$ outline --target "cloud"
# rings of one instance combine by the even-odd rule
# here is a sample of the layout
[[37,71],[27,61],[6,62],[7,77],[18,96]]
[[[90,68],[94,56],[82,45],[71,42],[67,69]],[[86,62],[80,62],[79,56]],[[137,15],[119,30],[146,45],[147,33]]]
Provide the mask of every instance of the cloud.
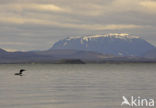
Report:
[[[5,2],[0,5],[0,21],[3,22],[7,23],[24,24],[31,24],[29,23],[36,24],[48,25],[60,27],[66,28],[64,27],[71,28],[78,28],[82,27],[82,29],[88,29],[92,30],[92,28],[100,30],[107,29],[113,30],[116,29],[124,29],[140,28],[142,24],[135,24],[136,22],[134,18],[134,24],[132,19],[131,18],[141,12],[147,14],[145,11],[145,8],[149,8],[147,10],[155,10],[155,2],[150,0],[134,0],[136,1],[128,0],[95,0],[97,1],[91,0],[65,0],[67,1],[59,0],[58,1],[52,0],[44,0],[44,2],[41,0],[23,0],[19,2],[18,0],[6,0]],[[127,14],[128,16],[128,13],[135,13],[130,16],[125,19],[124,19]],[[115,18],[120,18],[120,23],[117,19],[115,22]],[[113,19],[114,20],[108,22],[109,19]],[[126,23],[124,22],[122,21],[126,21]],[[89,26],[94,26],[92,27]]]
[[0,22],[12,23],[19,24],[35,24],[40,25],[51,26],[65,28],[79,29],[94,30],[113,30],[128,29],[143,28],[143,26],[131,24],[125,25],[127,24],[116,24],[118,25],[114,24],[105,25],[97,24],[82,24],[66,23],[61,23],[53,21],[45,20],[36,19],[26,18],[20,18],[16,17],[8,18],[0,17]]
[[[155,33],[156,23],[154,21],[156,18],[156,0],[0,0],[0,40],[5,40],[6,43],[1,46],[10,49],[17,49],[15,48],[21,49],[26,48],[24,49],[43,48],[47,48],[49,44],[38,44],[44,42],[44,43],[60,39],[67,36],[86,34],[87,33],[102,34],[110,32],[126,32],[134,34],[139,35],[149,34],[147,38],[151,37]],[[8,40],[13,43],[20,42],[29,44],[29,46],[23,45],[9,45]]]
[[97,17],[103,17],[103,16],[111,14],[112,15],[116,13],[125,11],[129,11],[134,8],[131,8],[135,6],[136,6],[136,2],[132,2],[131,0],[124,0],[126,1],[120,0],[114,0],[110,2],[104,2],[100,0],[95,1],[91,0],[90,3],[88,0],[84,1],[84,4],[81,0],[78,2],[69,2],[69,0],[63,3],[65,4],[56,3],[58,2],[46,4],[48,3],[36,3],[32,2],[28,3],[10,3],[3,5],[1,5],[0,10],[1,8],[0,22],[7,23],[15,24],[26,25],[28,26],[33,24],[36,25],[41,25],[54,27],[65,28],[73,29],[94,30],[107,30],[136,29],[143,28],[144,26],[139,25],[131,23],[125,24],[124,23],[114,24],[112,23],[104,24],[105,21],[103,19],[102,23],[100,22],[97,23],[96,20],[101,19]]
[[147,1],[148,0],[140,2],[140,5],[143,6],[144,11],[149,13],[156,14],[156,1],[151,1],[149,0]]
[[[42,11],[62,13],[66,13],[68,15],[74,15],[78,16],[79,15],[84,16],[88,16],[93,17],[102,16],[105,14],[112,14],[112,13],[135,10],[139,5],[137,4],[139,3],[138,0],[133,1],[131,0],[109,0],[109,2],[105,0],[95,0],[97,1],[91,0],[78,0],[80,1],[74,0],[65,0],[67,1],[60,0],[56,1],[52,0],[45,0],[48,2],[46,3],[42,3],[41,0],[37,0],[39,1],[37,3],[36,0],[31,0],[25,3],[24,1],[22,2],[17,2],[16,0],[12,0],[16,2],[12,3],[9,2],[7,5],[7,3],[3,4],[0,5],[0,9],[5,11],[7,10],[11,12],[14,11],[18,12],[35,11]],[[51,12],[50,14],[52,14]],[[52,2],[49,2],[50,1]]]
[[15,3],[11,4],[2,4],[0,5],[0,9],[4,10],[13,11],[14,10],[20,12],[25,11],[28,10],[26,11],[32,10],[41,11],[45,11],[60,12],[66,12],[70,11],[70,10],[63,8],[54,4],[42,4],[28,3],[22,4],[18,3]]
[[113,24],[107,25],[93,24],[88,25],[84,24],[64,24],[60,26],[62,26],[72,28],[80,29],[93,30],[93,31],[96,30],[117,30],[126,29],[130,29],[143,28],[142,26],[130,24],[131,25],[128,25],[124,24],[126,25],[119,24],[117,25]]
[[145,12],[145,9],[148,9],[154,11],[156,7],[156,2],[153,0],[108,0],[85,0],[56,0],[43,0],[45,1],[39,0],[21,0],[23,1],[15,0],[7,0],[4,2],[0,1],[1,4],[0,7],[1,10],[7,10],[12,11],[14,10],[23,12],[26,11],[44,11],[51,12],[66,13],[69,15],[77,15],[90,16],[94,17],[95,16],[102,16],[106,14],[111,14],[116,13],[133,11],[140,12],[140,11]]
[[14,43],[16,42],[0,42],[0,45],[25,45],[27,43],[18,42]]
[[52,11],[64,11],[64,9],[62,9],[62,8],[52,4],[48,4],[38,5],[33,4],[29,7],[31,8],[43,10]]

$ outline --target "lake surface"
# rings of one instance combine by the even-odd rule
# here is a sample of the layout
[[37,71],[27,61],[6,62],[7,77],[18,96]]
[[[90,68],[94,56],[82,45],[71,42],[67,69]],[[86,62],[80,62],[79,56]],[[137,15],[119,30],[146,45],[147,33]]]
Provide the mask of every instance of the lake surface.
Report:
[[[156,99],[156,64],[85,64],[81,65],[79,64],[75,65],[67,64],[23,64],[4,64],[0,66],[0,108],[121,108],[122,96],[130,97],[131,96],[140,96],[143,98],[151,98]],[[24,76],[14,76],[14,73],[18,72],[22,68],[28,70],[24,74]]]

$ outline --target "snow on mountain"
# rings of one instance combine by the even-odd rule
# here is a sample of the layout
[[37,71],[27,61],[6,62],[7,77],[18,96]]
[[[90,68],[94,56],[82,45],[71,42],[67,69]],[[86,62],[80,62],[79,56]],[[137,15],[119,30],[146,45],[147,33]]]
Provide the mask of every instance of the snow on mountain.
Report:
[[112,34],[98,35],[89,36],[85,36],[81,37],[82,36],[72,37],[68,37],[67,40],[72,40],[73,39],[80,38],[87,41],[90,39],[98,38],[105,37],[109,38],[108,37],[110,38],[114,38],[127,39],[139,38],[139,36],[129,36],[129,34],[123,33],[120,34],[116,33],[112,33]]
[[97,35],[89,36],[85,36],[79,37],[81,36],[73,37],[69,37],[59,41],[55,43],[51,49],[49,50],[56,49],[72,49],[77,50],[92,51],[107,54],[112,54],[118,56],[139,56],[148,51],[154,48],[156,48],[155,47],[143,39],[137,36],[133,36],[125,33],[118,34],[116,33],[114,34]]

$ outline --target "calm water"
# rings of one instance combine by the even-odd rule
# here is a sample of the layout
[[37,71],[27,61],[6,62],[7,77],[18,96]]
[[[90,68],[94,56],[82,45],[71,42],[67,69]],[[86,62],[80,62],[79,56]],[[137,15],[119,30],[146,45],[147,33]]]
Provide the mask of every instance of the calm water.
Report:
[[[68,65],[41,64],[25,64],[21,65],[13,64],[8,65],[0,65],[0,108],[121,108],[122,96],[140,96],[144,98],[152,98],[156,99],[156,64],[102,64]],[[18,72],[19,68],[24,68],[27,70],[22,77],[18,76],[14,76],[14,73]]]

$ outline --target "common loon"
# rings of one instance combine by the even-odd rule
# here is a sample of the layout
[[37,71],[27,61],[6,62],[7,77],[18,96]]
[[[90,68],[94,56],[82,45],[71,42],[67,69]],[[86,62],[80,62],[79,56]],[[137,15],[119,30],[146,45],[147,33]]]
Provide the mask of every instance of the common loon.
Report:
[[19,73],[15,73],[14,75],[17,75],[22,76],[23,74],[22,75],[23,71],[27,71],[24,69],[20,69]]

